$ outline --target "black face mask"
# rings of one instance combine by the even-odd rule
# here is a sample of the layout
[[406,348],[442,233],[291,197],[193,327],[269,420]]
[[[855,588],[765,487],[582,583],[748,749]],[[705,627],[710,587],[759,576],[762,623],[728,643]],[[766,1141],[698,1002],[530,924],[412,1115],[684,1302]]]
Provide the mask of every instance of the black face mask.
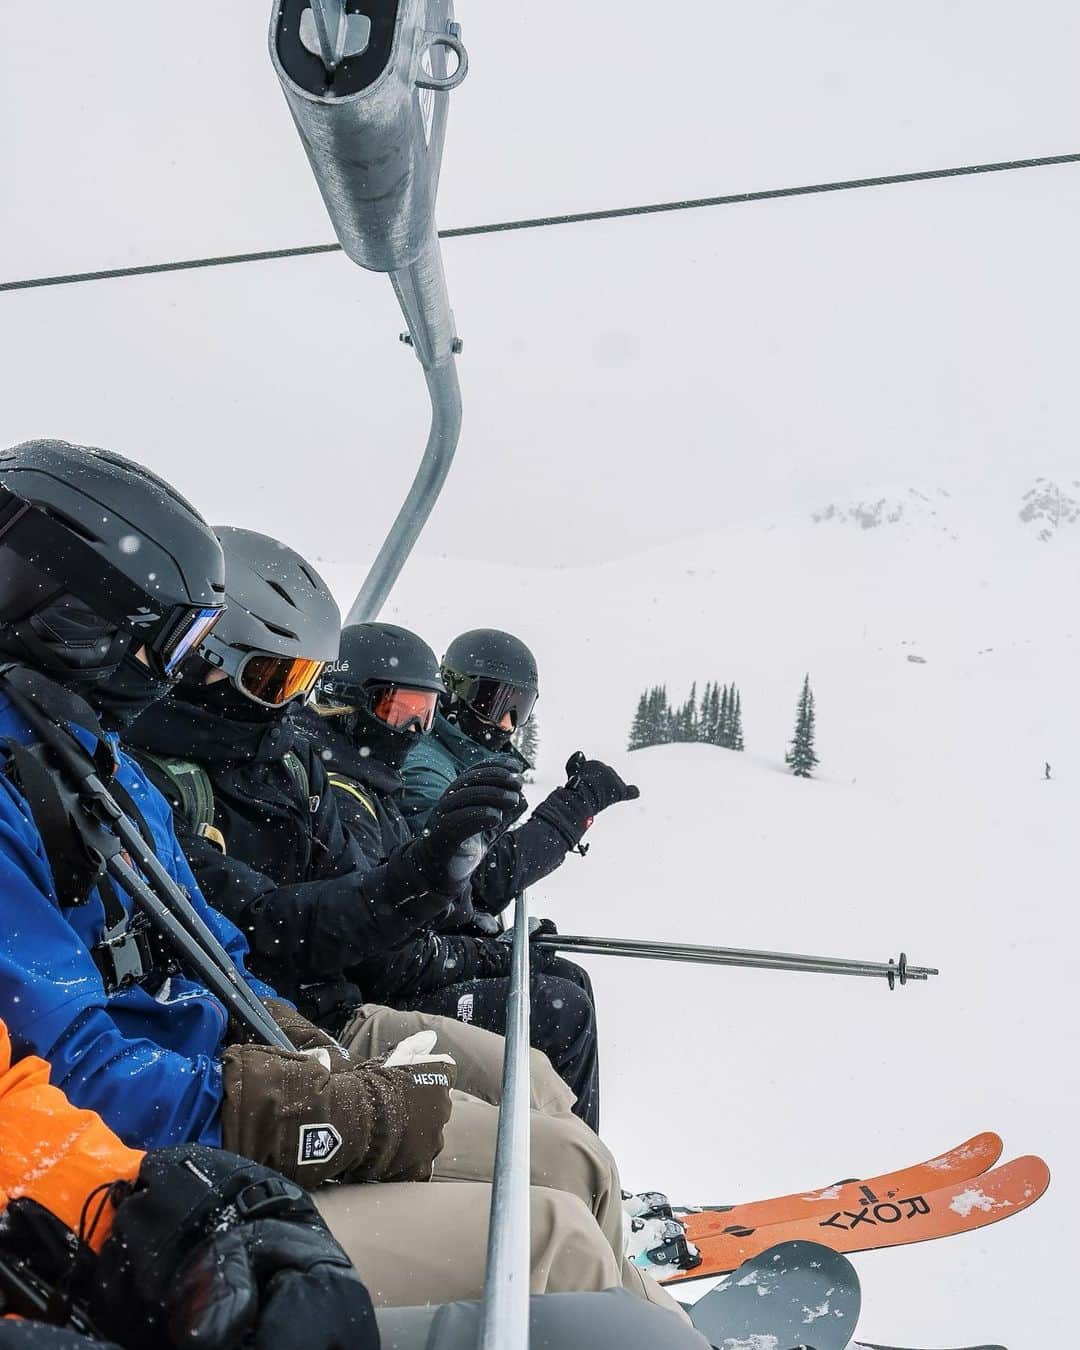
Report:
[[170,692],[173,687],[173,681],[153,675],[149,668],[128,652],[116,668],[107,678],[81,689],[87,700],[97,711],[104,727],[108,730],[124,732],[149,707]]
[[362,753],[366,750],[374,760],[396,771],[401,768],[406,758],[422,734],[417,729],[403,730],[393,728],[364,709],[359,710],[335,721],[358,752]]
[[456,720],[461,730],[478,745],[496,752],[503,753],[511,747],[513,732],[507,732],[498,727],[479,718],[471,709],[464,705],[459,705],[456,710]]
[[272,708],[258,704],[236,689],[230,680],[218,680],[211,684],[204,683],[202,678],[207,666],[199,662],[199,673],[193,678],[184,678],[176,689],[176,695],[178,699],[204,709],[227,720],[257,725],[268,725],[289,715],[293,709],[293,704]]

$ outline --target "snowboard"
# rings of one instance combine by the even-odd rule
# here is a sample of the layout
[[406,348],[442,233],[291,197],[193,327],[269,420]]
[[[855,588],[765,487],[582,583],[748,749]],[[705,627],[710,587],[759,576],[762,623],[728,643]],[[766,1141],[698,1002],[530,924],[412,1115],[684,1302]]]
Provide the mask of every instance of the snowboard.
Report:
[[[850,1350],[911,1350],[907,1347],[887,1346],[875,1343],[865,1342],[852,1342]],[[967,1347],[961,1347],[960,1350],[1006,1350],[1006,1347],[996,1345],[983,1345]]]
[[664,1285],[725,1273],[777,1243],[794,1240],[819,1242],[838,1252],[852,1252],[907,1244],[972,1231],[1013,1215],[1033,1204],[1045,1191],[1051,1178],[1046,1164],[1035,1156],[1023,1156],[977,1177],[937,1189],[903,1195],[887,1200],[864,1201],[807,1218],[707,1236],[696,1242],[702,1262],[690,1270],[674,1270],[659,1279]]
[[743,1350],[747,1347],[773,1347],[777,1350],[792,1350],[796,1347],[812,1346],[814,1350],[842,1350],[850,1344],[860,1312],[861,1296],[858,1278],[849,1260],[817,1242],[792,1241],[773,1246],[743,1264],[688,1310],[693,1324],[717,1350]]
[[979,1134],[946,1153],[922,1163],[862,1181],[855,1180],[840,1182],[818,1190],[730,1206],[702,1206],[699,1210],[675,1211],[675,1215],[684,1226],[687,1239],[696,1244],[701,1238],[739,1228],[752,1228],[852,1207],[867,1201],[892,1200],[899,1194],[907,1195],[932,1190],[979,1175],[993,1167],[1002,1154],[1003,1142],[997,1134],[987,1132]]

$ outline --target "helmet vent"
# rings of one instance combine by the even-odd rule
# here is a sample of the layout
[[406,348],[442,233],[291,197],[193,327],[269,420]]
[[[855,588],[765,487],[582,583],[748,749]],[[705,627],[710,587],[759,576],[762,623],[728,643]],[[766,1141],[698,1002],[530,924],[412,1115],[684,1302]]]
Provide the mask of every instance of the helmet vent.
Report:
[[53,506],[45,504],[38,504],[37,508],[47,515],[61,524],[84,541],[91,544],[100,543],[98,537],[90,533],[84,525]]
[[277,582],[269,578],[264,578],[268,586],[285,601],[293,607],[297,608],[296,603],[286,590]]
[[298,634],[283,627],[274,624],[264,619],[262,622],[265,628],[272,633],[287,640],[294,642],[298,642],[299,638]]

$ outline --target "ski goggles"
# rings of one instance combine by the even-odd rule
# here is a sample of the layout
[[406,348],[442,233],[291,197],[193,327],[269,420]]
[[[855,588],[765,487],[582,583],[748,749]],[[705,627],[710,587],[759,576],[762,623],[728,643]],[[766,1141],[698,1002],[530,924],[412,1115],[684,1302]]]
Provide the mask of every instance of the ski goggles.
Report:
[[239,651],[212,635],[199,647],[199,655],[206,663],[228,675],[234,684],[246,697],[265,707],[278,708],[296,699],[306,699],[326,667],[327,661],[299,657],[281,656],[255,650]]
[[401,730],[416,727],[422,735],[430,732],[438,705],[439,694],[435,691],[393,684],[372,686],[367,692],[368,707],[373,716],[393,728]]
[[455,682],[455,692],[462,702],[484,721],[497,727],[509,713],[514,729],[521,727],[529,720],[538,696],[537,691],[519,687],[509,683],[482,676],[465,678]]
[[172,678],[179,674],[179,665],[205,640],[224,612],[225,604],[195,605],[188,603],[163,604],[160,596],[150,594],[66,526],[0,484],[0,548],[9,548],[88,607],[92,613],[135,637],[146,650],[151,668],[159,675]]
[[325,661],[302,658],[277,657],[261,653],[250,653],[240,665],[236,678],[237,686],[250,698],[268,707],[280,707],[295,699],[308,697],[326,665]]

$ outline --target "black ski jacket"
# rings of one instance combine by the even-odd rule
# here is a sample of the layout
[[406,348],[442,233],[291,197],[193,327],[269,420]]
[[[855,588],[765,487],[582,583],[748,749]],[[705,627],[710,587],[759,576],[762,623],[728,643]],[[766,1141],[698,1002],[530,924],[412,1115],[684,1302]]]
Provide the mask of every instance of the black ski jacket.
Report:
[[[251,947],[251,966],[315,1023],[337,1030],[369,991],[359,987],[351,969],[360,958],[401,945],[419,926],[386,895],[384,867],[373,867],[343,825],[321,759],[287,716],[268,724],[241,723],[171,697],[153,706],[132,726],[129,745],[146,773],[172,804],[178,836],[204,894],[243,931]],[[227,854],[193,830],[174,782],[146,753],[192,761],[205,769],[213,788],[214,824],[226,840]],[[306,794],[283,759],[290,749],[304,765],[308,781]],[[445,909],[450,900],[432,896],[432,909]]]
[[[532,820],[496,839],[474,877],[471,891],[461,897],[442,915],[393,951],[378,953],[359,963],[352,973],[370,997],[389,1003],[406,1003],[410,998],[472,979],[506,976],[510,971],[510,946],[495,939],[492,916],[502,912],[522,887],[531,886],[557,868],[568,850],[563,836],[543,821]],[[381,864],[413,836],[400,806],[403,784],[399,772],[371,756],[361,756],[349,740],[327,720],[306,710],[297,717],[297,725],[313,745],[330,778],[341,817],[371,866]]]

